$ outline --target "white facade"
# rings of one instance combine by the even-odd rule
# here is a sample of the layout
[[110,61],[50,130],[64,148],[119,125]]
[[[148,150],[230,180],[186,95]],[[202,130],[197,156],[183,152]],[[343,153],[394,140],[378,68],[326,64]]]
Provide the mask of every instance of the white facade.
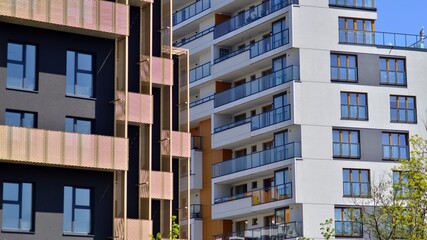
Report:
[[[427,137],[426,127],[427,115],[427,91],[425,62],[427,45],[415,35],[396,35],[398,39],[407,39],[406,43],[394,42],[394,38],[375,31],[372,25],[377,17],[375,6],[368,0],[363,1],[365,6],[341,6],[334,2],[360,2],[354,1],[316,0],[280,1],[273,12],[257,18],[268,6],[271,11],[274,0],[264,2],[264,9],[260,7],[261,1],[212,1],[212,6],[193,19],[191,25],[179,24],[174,34],[176,43],[214,27],[210,32],[180,46],[190,49],[192,67],[194,76],[191,85],[191,126],[196,127],[201,120],[211,118],[211,144],[213,149],[231,149],[234,159],[212,166],[212,219],[232,220],[234,235],[217,236],[213,239],[226,239],[225,236],[250,237],[257,239],[266,234],[271,236],[281,234],[287,238],[296,237],[292,230],[296,230],[298,236],[320,239],[320,223],[330,218],[334,219],[338,236],[340,222],[335,213],[342,208],[354,206],[354,195],[344,197],[344,170],[368,170],[369,184],[380,175],[391,176],[395,153],[402,155],[410,149],[408,138],[417,134],[422,137]],[[201,70],[197,67],[210,62],[210,74],[194,73]],[[279,227],[267,227],[266,216],[277,216],[273,222]],[[277,180],[280,173],[274,173],[284,169],[288,172],[285,182]],[[225,16],[231,16],[235,24],[218,22]],[[224,25],[237,28],[220,36]],[[283,58],[284,63],[280,67],[274,66],[273,59]],[[349,75],[343,74],[353,70],[358,74],[354,82]],[[395,110],[396,104],[390,100],[395,96],[403,102]],[[335,68],[340,68],[342,80],[335,79]],[[274,24],[283,19],[282,29],[277,32]],[[280,209],[285,209],[285,219],[280,224]],[[350,157],[345,156],[348,142],[352,147]],[[334,56],[343,57],[337,64],[332,60]],[[384,151],[393,149],[390,160]],[[346,109],[350,109],[352,118],[346,118]],[[282,131],[286,131],[286,137],[278,138]],[[352,183],[365,180],[351,178]],[[342,233],[342,240],[350,236]],[[394,142],[396,135],[400,139],[398,143]],[[399,116],[394,116],[394,111],[400,112]],[[285,96],[280,99],[276,96],[281,94]],[[355,38],[350,38],[354,32]]]

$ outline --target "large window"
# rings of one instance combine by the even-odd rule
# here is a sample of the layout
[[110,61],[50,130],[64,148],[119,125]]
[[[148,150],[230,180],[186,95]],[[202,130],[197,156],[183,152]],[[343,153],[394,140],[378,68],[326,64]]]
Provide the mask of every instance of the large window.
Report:
[[341,92],[341,118],[343,119],[354,120],[368,120],[368,114],[367,95],[364,93],[359,93]]
[[335,232],[336,236],[346,236],[359,237],[363,235],[363,232],[361,218],[361,210],[357,208],[335,208]]
[[76,118],[72,117],[66,117],[65,124],[65,131],[70,132],[80,133],[85,134],[91,134],[92,132],[92,121],[87,119]]
[[370,44],[374,44],[374,20],[363,19],[343,18],[339,17],[339,42],[342,43]]
[[380,83],[382,84],[397,85],[406,85],[406,73],[405,60],[403,59],[384,58],[380,58]]
[[4,182],[3,185],[2,210],[2,230],[17,231],[31,231],[33,228],[33,189],[31,183],[22,183]]
[[334,81],[355,82],[357,82],[357,63],[356,65],[357,60],[356,56],[351,55],[337,54],[331,54],[331,80]]
[[6,82],[7,88],[27,90],[35,91],[37,87],[36,80],[36,46],[27,44],[8,43],[7,52],[7,80]]
[[66,89],[66,94],[69,95],[83,97],[93,97],[93,83],[94,79],[93,74],[93,55],[89,54],[71,51],[67,51]]
[[359,158],[360,156],[359,131],[349,130],[333,130],[333,156],[335,157],[348,158]]
[[408,192],[408,180],[406,176],[401,172],[399,171],[393,171],[393,188],[397,197],[405,197],[405,193],[406,195]]
[[370,193],[370,177],[369,170],[351,169],[344,169],[343,172],[343,195],[346,197],[369,197]]
[[66,186],[64,188],[64,224],[64,233],[76,234],[89,235],[92,231],[91,232],[92,224],[92,208],[91,190],[88,188],[81,188]]
[[388,160],[409,159],[409,155],[408,136],[406,133],[390,133],[386,132],[382,134],[383,155],[383,159]]
[[392,96],[394,95],[390,96],[390,106],[391,122],[410,123],[417,123],[416,106],[415,97],[405,96]]
[[23,127],[30,128],[35,128],[36,126],[36,114],[34,113],[29,112],[25,112],[10,110],[6,110],[5,117],[5,124],[11,126]]

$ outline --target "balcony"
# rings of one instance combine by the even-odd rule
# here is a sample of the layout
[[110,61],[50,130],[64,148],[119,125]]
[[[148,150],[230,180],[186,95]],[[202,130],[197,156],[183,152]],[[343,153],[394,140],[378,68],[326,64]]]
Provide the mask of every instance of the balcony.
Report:
[[145,238],[152,234],[152,224],[153,224],[151,220],[130,219],[127,219],[127,239],[131,240],[135,240]]
[[130,123],[141,124],[152,124],[153,122],[152,120],[153,98],[151,95],[147,95],[129,92],[129,97],[128,95],[129,102],[128,106],[129,110],[129,115],[128,119]]
[[200,150],[198,151],[202,150],[202,137],[200,136],[192,136],[191,139],[191,149],[194,150]]
[[190,78],[189,82],[192,83],[199,80],[211,75],[211,63],[209,62],[204,64],[190,70],[189,73]]
[[347,67],[331,67],[331,81],[348,82],[352,83],[356,83],[358,80],[357,72],[357,68]]
[[300,143],[289,143],[284,145],[280,146],[274,148],[256,152],[245,156],[236,158],[218,163],[212,165],[212,178],[214,178],[246,170],[266,165],[277,162],[283,161],[288,159],[297,157],[301,157],[301,147]]
[[410,154],[409,148],[408,146],[390,145],[384,145],[382,146],[383,150],[383,159],[386,160],[393,160],[408,159],[410,158]]
[[214,31],[214,27],[211,27],[203,31],[191,36],[190,37],[181,39],[181,40],[174,44],[175,47],[180,47],[202,37],[209,34],[210,33]]
[[375,0],[333,0],[329,0],[329,5],[332,6],[342,7],[351,8],[358,8],[363,9],[376,10]]
[[292,198],[292,182],[288,182],[288,183],[272,187],[255,190],[248,192],[231,196],[226,197],[216,198],[214,202],[216,204],[220,204],[226,202],[240,199],[250,197],[252,202],[251,206],[255,206],[261,204],[268,203],[281,200]]
[[[150,197],[156,199],[160,199],[173,200],[173,173],[171,172],[155,171],[151,171],[151,180],[149,177],[150,171],[145,170],[141,170],[140,175],[140,190],[139,188],[141,198],[148,198]],[[151,191],[149,188],[151,182]],[[151,192],[151,196],[150,193]]]
[[235,87],[220,93],[215,94],[214,103],[214,107],[216,108],[221,106],[238,100],[280,85],[290,81],[299,80],[299,66],[290,66],[285,68],[267,75],[261,77],[254,80],[241,85]]
[[173,84],[173,60],[164,58],[156,57],[152,56],[152,75],[151,79],[146,76],[149,76],[148,71],[148,61],[140,61],[143,66],[140,73],[142,81],[144,82],[148,82],[152,81],[153,84],[163,85],[167,85],[172,86]]
[[390,47],[409,49],[419,50],[426,49],[427,45],[425,45],[424,40],[420,35],[406,34],[395,33],[362,31],[341,29],[339,31],[339,43],[344,44],[368,45],[372,46],[383,47]]
[[266,127],[282,122],[286,121],[291,119],[290,106],[289,104],[283,107],[274,109],[270,111],[259,114],[245,119],[230,123],[214,129],[214,133],[218,133],[229,129],[249,123],[251,124],[251,131],[253,131]]
[[70,167],[84,169],[92,169],[113,171],[116,170],[128,170],[128,140],[123,138],[94,135],[72,133],[29,128],[14,127],[2,125],[0,127],[0,159],[7,162],[30,164],[37,164],[49,166]]
[[380,70],[380,84],[388,85],[405,86],[407,85],[406,72],[404,71],[398,71],[384,70]]
[[358,105],[353,105],[341,104],[341,119],[350,120],[368,120],[368,106]]
[[115,38],[122,35],[129,36],[128,24],[129,14],[129,6],[122,4],[107,1],[95,0],[72,0],[60,1],[38,0],[2,0],[0,4],[0,17],[11,17],[8,19],[4,18],[3,20],[14,22],[13,18],[17,18],[21,20],[22,24],[27,25],[34,26],[34,25],[49,29],[58,30],[58,28],[65,27],[64,30],[75,33],[77,28],[83,31],[79,33],[95,36],[101,36],[109,38]]
[[[191,219],[202,219],[202,205],[198,204],[191,204],[190,207],[190,215],[189,215]],[[187,208],[182,208],[184,209],[178,209],[180,210],[179,215],[180,213],[180,220],[186,220],[187,216],[187,212],[188,212]]]
[[[188,172],[181,173],[180,186],[180,191],[187,191],[190,186],[190,190],[198,190],[202,189],[202,185],[203,181],[202,177],[203,175],[203,155],[202,151],[193,149],[191,152],[190,166],[189,168],[190,174],[191,175],[187,176]],[[188,185],[188,176],[190,180],[189,187]]]
[[256,42],[241,49],[236,50],[218,58],[214,59],[214,64],[216,64],[233,57],[249,50],[249,56],[251,59],[270,51],[290,43],[289,42],[289,29],[285,29],[285,30],[274,34],[268,37],[262,39]]
[[193,121],[200,120],[208,117],[211,116],[211,113],[214,107],[214,95],[210,95],[210,96],[205,97],[196,101],[191,102],[189,106],[190,106],[191,110],[191,117],[190,115],[191,121]]
[[175,157],[185,157],[189,158],[190,156],[190,146],[191,137],[190,133],[185,132],[171,131],[163,130],[161,133],[161,154],[164,155],[171,155]]
[[239,232],[227,233],[219,235],[214,235],[211,240],[220,240],[243,239],[241,240],[250,239],[282,239],[297,238],[303,236],[303,232],[302,231],[303,227],[302,222],[292,222],[288,223],[282,224],[277,224],[270,226],[263,227],[246,230]]
[[173,14],[173,26],[177,25],[186,20],[191,18],[196,15],[210,8],[211,4],[210,0],[198,0],[192,4],[178,11]]
[[292,4],[298,4],[300,0],[284,0],[277,3],[273,2],[275,1],[268,0],[239,14],[215,26],[214,35],[215,39],[220,37],[231,32],[249,24],[258,20],[288,6]]

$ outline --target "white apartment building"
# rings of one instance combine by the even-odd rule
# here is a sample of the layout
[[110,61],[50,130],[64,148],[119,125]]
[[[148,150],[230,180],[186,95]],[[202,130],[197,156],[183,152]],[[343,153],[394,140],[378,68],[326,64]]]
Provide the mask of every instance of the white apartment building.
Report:
[[185,0],[174,0],[174,46],[188,48],[190,53],[190,113],[193,144],[191,163],[191,239],[295,239],[300,236],[321,239],[320,223],[330,218],[334,220],[337,238],[363,238],[363,226],[355,220],[361,212],[354,202],[354,198],[367,198],[376,175],[391,177],[395,160],[409,157],[411,148],[408,139],[415,134],[426,138],[427,105],[426,62],[427,45],[419,34],[388,33],[376,31],[375,24],[377,17],[375,0],[201,0],[191,3]]

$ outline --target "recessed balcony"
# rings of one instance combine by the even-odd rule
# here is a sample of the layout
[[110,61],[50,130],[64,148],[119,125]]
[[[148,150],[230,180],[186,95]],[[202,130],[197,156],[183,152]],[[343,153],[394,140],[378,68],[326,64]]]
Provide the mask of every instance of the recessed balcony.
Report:
[[120,170],[128,170],[128,140],[123,138],[65,132],[53,131],[29,128],[14,127],[2,125],[0,128],[0,160],[10,162],[28,164],[37,164],[49,166],[69,167],[73,168],[86,169],[109,170],[109,171]]
[[[173,45],[176,47],[181,47],[194,41],[208,35],[214,31],[214,27],[211,27],[207,29],[197,33],[193,35],[182,39],[178,41]],[[194,48],[188,47],[185,48],[192,49]],[[212,40],[212,38],[209,39]]]
[[297,238],[303,236],[303,227],[302,222],[292,222],[288,223],[280,224],[276,224],[269,226],[258,228],[250,229],[238,232],[227,233],[219,235],[214,235],[211,240],[224,240],[239,239],[243,240],[248,239],[284,239]]
[[189,82],[192,83],[202,79],[206,77],[211,75],[211,63],[209,62],[206,63],[201,65],[195,68],[189,70],[189,78],[190,78]]
[[129,6],[122,4],[107,1],[95,0],[63,0],[59,1],[39,0],[2,0],[0,3],[0,18],[4,21],[13,23],[17,21],[21,24],[56,30],[62,30],[75,33],[110,38],[129,35],[128,23],[129,15]]

